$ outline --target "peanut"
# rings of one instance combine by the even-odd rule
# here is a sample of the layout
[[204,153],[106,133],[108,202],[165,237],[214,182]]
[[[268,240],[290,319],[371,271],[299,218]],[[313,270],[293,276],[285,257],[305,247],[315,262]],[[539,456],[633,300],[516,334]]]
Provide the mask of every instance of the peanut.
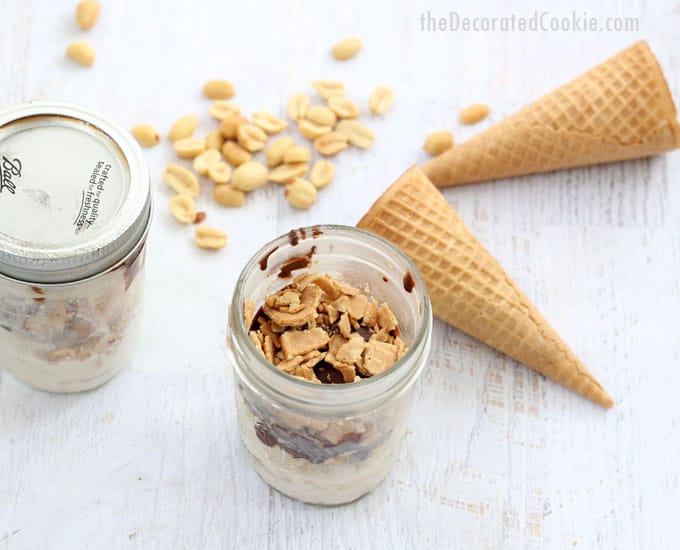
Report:
[[174,144],[174,149],[177,155],[183,158],[194,158],[206,150],[206,140],[201,138],[191,138],[178,139]]
[[436,156],[453,147],[454,141],[454,137],[451,132],[443,130],[441,131],[433,132],[426,137],[423,147],[427,153],[433,156]]
[[277,134],[287,128],[288,124],[286,121],[278,118],[268,111],[257,111],[252,114],[253,124],[260,128],[270,135]]
[[355,103],[345,96],[331,96],[327,101],[328,107],[335,113],[337,117],[342,119],[347,118],[355,118],[359,116],[360,112]]
[[278,183],[286,183],[297,177],[305,175],[309,168],[307,163],[297,163],[295,164],[284,164],[279,166],[269,173],[267,180]]
[[168,137],[172,142],[193,136],[197,126],[197,114],[189,114],[182,117],[175,122],[168,133]]
[[285,197],[288,203],[295,208],[304,209],[308,208],[316,202],[318,193],[316,187],[308,181],[298,177],[285,185]]
[[302,135],[308,139],[312,140],[331,132],[333,130],[332,126],[321,126],[317,124],[306,119],[298,121],[298,129]]
[[312,82],[312,87],[314,87],[320,97],[324,99],[334,96],[341,96],[345,94],[345,88],[343,82],[325,79]]
[[379,115],[382,115],[390,109],[394,100],[394,94],[392,90],[386,86],[382,85],[378,85],[370,97],[369,102],[369,107],[372,113]]
[[335,166],[329,161],[323,159],[316,162],[312,169],[310,176],[310,179],[313,185],[318,189],[323,188],[330,184],[335,174]]
[[224,100],[229,99],[235,95],[235,88],[231,82],[221,79],[214,79],[205,83],[203,87],[203,93],[207,98],[217,100]]
[[484,104],[474,104],[464,109],[460,114],[459,121],[463,124],[473,124],[478,122],[482,120],[487,117],[490,111],[489,107]]
[[196,217],[196,210],[194,200],[189,195],[180,194],[172,197],[169,202],[169,208],[172,215],[181,223],[187,224],[195,222]]
[[220,160],[209,166],[208,171],[208,178],[218,185],[227,184],[231,177],[231,167],[225,162]]
[[338,131],[334,131],[318,138],[314,142],[314,147],[319,154],[326,156],[332,156],[347,148],[348,146],[348,136],[345,134]]
[[308,110],[305,118],[310,121],[320,126],[333,126],[337,120],[335,113],[329,108],[321,105],[314,105]]
[[350,144],[354,145],[361,148],[367,148],[371,146],[375,137],[373,131],[361,123],[355,120],[341,120],[336,127],[336,131],[346,135]]
[[234,171],[232,179],[232,186],[235,188],[245,192],[249,192],[266,183],[268,174],[267,168],[258,162],[254,161],[250,161],[243,164]]
[[100,14],[101,6],[97,0],[83,0],[77,5],[75,16],[78,26],[83,30],[91,29],[96,23]]
[[267,166],[271,168],[277,166],[283,162],[286,151],[294,146],[294,141],[290,136],[285,136],[275,140],[267,150],[266,153]]
[[256,126],[249,124],[242,124],[238,127],[237,134],[237,138],[238,142],[243,148],[252,153],[264,149],[268,138],[267,134],[263,130]]
[[167,165],[162,175],[164,180],[176,193],[186,195],[192,198],[197,198],[200,189],[198,180],[194,174],[182,166],[171,164]]
[[207,149],[207,150],[195,157],[193,163],[193,167],[195,172],[201,175],[207,175],[210,167],[217,162],[221,160],[221,156],[219,151],[212,149]]
[[82,40],[81,41],[77,41],[69,45],[66,50],[66,55],[74,61],[83,66],[88,67],[93,66],[96,56],[94,50],[88,42]]
[[152,147],[156,145],[160,142],[160,135],[154,127],[148,124],[139,124],[132,128],[131,133],[140,144],[145,147]]
[[331,51],[334,58],[342,61],[350,59],[356,55],[362,49],[362,41],[358,38],[347,38],[334,45]]
[[295,146],[288,149],[284,154],[283,161],[285,164],[304,163],[311,161],[312,154],[309,148],[304,146]]
[[308,109],[310,102],[309,96],[302,94],[298,94],[293,96],[287,101],[286,112],[288,117],[294,121],[298,121],[304,118]]
[[233,114],[235,115],[230,115],[224,118],[221,122],[219,130],[223,137],[227,139],[236,139],[239,127],[244,124],[248,124],[248,119],[243,116],[239,114]]
[[251,160],[252,157],[250,153],[244,149],[234,141],[226,141],[222,148],[222,153],[226,161],[237,167]]
[[206,145],[207,149],[211,149],[219,151],[224,144],[225,139],[220,132],[219,129],[214,129],[209,131],[206,137]]
[[236,115],[240,114],[240,107],[226,101],[218,100],[213,102],[213,103],[208,109],[209,114],[214,118],[221,121],[228,117],[232,115]]
[[225,247],[228,242],[228,238],[225,232],[218,229],[204,226],[201,226],[196,228],[195,237],[195,243],[200,247],[206,249],[219,249]]
[[245,201],[245,193],[231,185],[218,185],[213,188],[212,195],[213,199],[222,206],[233,207],[238,207],[243,205]]

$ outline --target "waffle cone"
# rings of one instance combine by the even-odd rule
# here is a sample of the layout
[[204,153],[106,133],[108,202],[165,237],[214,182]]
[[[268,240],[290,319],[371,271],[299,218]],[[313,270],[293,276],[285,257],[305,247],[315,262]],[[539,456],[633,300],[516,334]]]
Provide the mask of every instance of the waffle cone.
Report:
[[424,165],[423,171],[438,186],[455,185],[656,155],[680,147],[680,129],[675,106],[662,71],[648,45],[641,41],[626,49],[567,84],[557,89],[462,144],[451,149]]
[[613,400],[519,289],[489,252],[481,245],[442,195],[418,167],[414,167],[401,176],[375,203],[360,221],[358,227],[374,232],[395,244],[409,256],[423,275],[432,303],[435,316],[541,373],[605,407],[613,406]]

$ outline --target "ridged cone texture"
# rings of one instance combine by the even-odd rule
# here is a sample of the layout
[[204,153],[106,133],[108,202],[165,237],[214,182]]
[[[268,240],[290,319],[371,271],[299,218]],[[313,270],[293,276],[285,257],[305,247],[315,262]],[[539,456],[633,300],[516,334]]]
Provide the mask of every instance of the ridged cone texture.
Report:
[[435,316],[479,340],[605,407],[611,407],[614,401],[524,295],[492,256],[478,241],[438,190],[419,168],[413,167],[388,188],[359,222],[358,226],[386,238],[406,253],[424,276]]
[[641,41],[626,49],[567,84],[557,89],[474,137],[431,160],[423,166],[424,172],[438,187],[455,185],[656,155],[680,147],[680,128],[675,107],[663,73],[648,45]]

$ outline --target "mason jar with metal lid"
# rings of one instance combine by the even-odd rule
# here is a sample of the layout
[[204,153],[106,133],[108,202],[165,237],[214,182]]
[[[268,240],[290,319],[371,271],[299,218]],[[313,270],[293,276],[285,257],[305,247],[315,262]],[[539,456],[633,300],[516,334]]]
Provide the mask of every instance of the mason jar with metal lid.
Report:
[[130,134],[105,117],[85,107],[67,103],[39,101],[0,110],[0,367],[36,389],[63,393],[85,391],[105,383],[128,363],[137,332],[142,300],[144,254],[151,213],[149,174],[143,153]]
[[[431,306],[425,284],[413,263],[392,244],[378,236],[352,227],[323,225],[299,229],[270,242],[254,255],[244,268],[236,284],[229,311],[228,341],[234,370],[237,417],[241,438],[254,468],[267,483],[289,497],[316,504],[335,505],[350,502],[369,492],[384,479],[397,459],[402,442],[406,434],[417,381],[426,363],[431,343],[432,321]],[[251,340],[251,325],[266,297],[279,290],[303,273],[326,274],[365,292],[378,302],[388,304],[398,320],[399,331],[409,350],[389,369],[365,380],[348,383],[315,383],[292,376],[268,361]]]

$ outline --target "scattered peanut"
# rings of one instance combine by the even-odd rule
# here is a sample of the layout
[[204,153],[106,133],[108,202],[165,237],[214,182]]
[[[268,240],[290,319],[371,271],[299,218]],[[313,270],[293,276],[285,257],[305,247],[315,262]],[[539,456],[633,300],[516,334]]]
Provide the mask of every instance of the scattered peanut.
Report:
[[278,183],[286,183],[297,177],[303,176],[309,170],[308,164],[304,163],[299,163],[295,164],[284,164],[279,166],[269,173],[267,180]]
[[350,59],[356,55],[362,49],[362,41],[358,38],[347,38],[334,45],[331,51],[334,58],[342,61]]
[[178,156],[185,158],[194,158],[202,153],[206,150],[206,140],[202,138],[194,138],[190,137],[177,140],[174,144],[174,149]]
[[[219,122],[219,128],[209,131],[205,139],[193,137],[198,123],[196,114],[186,115],[175,122],[168,136],[174,143],[174,148],[179,157],[192,158],[195,172],[207,176],[216,183],[212,191],[214,201],[229,208],[244,205],[246,194],[270,181],[285,184],[285,199],[296,208],[307,209],[317,201],[318,190],[329,185],[335,176],[335,166],[324,158],[313,165],[309,181],[302,177],[309,171],[313,153],[308,146],[296,146],[293,137],[285,136],[273,140],[265,152],[266,166],[252,159],[254,153],[265,149],[269,136],[284,131],[289,123],[268,111],[255,111],[251,120],[242,115],[239,107],[226,101],[235,94],[233,84],[223,80],[211,80],[203,86],[203,94],[214,101],[207,111]],[[358,106],[346,96],[344,83],[332,80],[319,80],[312,83],[319,96],[326,100],[326,105],[311,105],[309,96],[302,94],[293,95],[287,102],[286,115],[296,123],[301,134],[313,142],[316,151],[323,156],[336,155],[351,144],[363,148],[370,148],[375,138],[373,131],[356,119],[360,114]],[[168,165],[163,173],[164,181],[179,194],[170,201],[171,212],[182,223],[200,223],[206,217],[204,212],[196,212],[194,201],[200,190],[196,175],[179,165]],[[225,233],[215,228],[201,227],[196,230],[195,243],[204,248],[219,248],[226,246],[228,239]],[[391,108],[394,97],[393,92],[385,86],[378,86],[370,97],[369,108],[374,114],[382,114]],[[332,51],[337,59],[349,59],[360,51],[362,44],[359,39],[348,39],[336,44]],[[161,137],[148,124],[134,127],[132,132],[142,144],[156,145]]]
[[209,131],[206,137],[206,145],[207,149],[211,149],[219,151],[224,144],[225,139],[220,132],[219,129],[214,129]]
[[345,88],[343,83],[338,81],[323,79],[324,80],[319,80],[312,83],[312,87],[314,87],[320,97],[324,99],[334,96],[341,96],[345,95]]
[[194,158],[193,165],[194,171],[201,175],[207,175],[209,170],[210,166],[221,160],[221,156],[219,151],[212,149],[208,149],[202,153]]
[[213,199],[222,206],[233,207],[238,207],[243,205],[245,201],[245,193],[231,185],[218,185],[213,188],[212,195]]
[[336,127],[336,131],[346,135],[350,144],[354,145],[361,148],[367,148],[371,146],[375,137],[372,130],[363,124],[355,120],[341,120]]
[[283,162],[286,151],[294,146],[294,141],[290,136],[285,136],[275,140],[267,150],[266,153],[267,166],[271,168],[277,166]]
[[83,0],[77,5],[75,16],[78,26],[83,30],[91,29],[96,23],[100,14],[101,6],[97,0]]
[[226,117],[222,119],[219,130],[223,137],[227,139],[236,139],[238,132],[238,128],[242,125],[249,123],[248,119],[243,116],[239,114],[234,114]]
[[196,129],[198,120],[196,114],[189,114],[182,117],[175,122],[168,133],[168,137],[172,142],[193,136]]
[[226,101],[220,100],[216,100],[208,109],[209,114],[214,118],[221,121],[228,117],[232,115],[236,115],[240,114],[240,107]]
[[319,154],[326,156],[332,156],[340,152],[348,147],[348,136],[345,134],[338,131],[334,131],[318,138],[314,142],[314,147]]
[[270,135],[277,134],[287,128],[288,124],[286,121],[278,118],[268,111],[257,111],[252,114],[253,124],[260,128]]
[[231,168],[225,161],[219,160],[208,167],[208,178],[218,185],[227,184],[231,177]]
[[295,208],[304,209],[308,208],[316,202],[318,193],[316,187],[308,181],[298,177],[285,185],[285,197],[288,203]]
[[342,119],[347,118],[354,118],[358,117],[360,113],[359,109],[353,101],[344,96],[331,96],[327,101],[328,106],[337,116],[337,117]]
[[204,226],[201,226],[196,228],[195,239],[195,243],[200,247],[206,249],[219,249],[225,247],[228,242],[228,238],[225,232],[218,229]]
[[312,184],[318,189],[323,188],[330,184],[335,174],[335,166],[329,161],[323,159],[316,162],[311,171],[310,178]]
[[181,223],[187,224],[194,223],[196,216],[196,210],[194,200],[189,196],[184,194],[180,194],[172,197],[169,202],[169,208],[172,215]]
[[293,96],[287,101],[286,112],[288,117],[294,121],[298,121],[304,118],[308,109],[310,102],[309,96],[302,94],[298,94]]
[[313,140],[326,134],[331,132],[333,130],[332,126],[321,126],[317,124],[306,119],[298,121],[298,129],[302,135],[308,139]]
[[441,131],[433,132],[426,137],[423,147],[427,153],[433,156],[436,156],[453,147],[454,141],[454,137],[451,132],[444,130]]
[[284,164],[305,163],[310,162],[312,156],[311,152],[309,148],[304,146],[295,146],[290,148],[285,152],[283,160]]
[[245,192],[249,192],[266,183],[268,175],[267,168],[258,162],[254,161],[250,161],[243,164],[234,171],[232,179],[232,186],[237,189]]
[[320,126],[333,126],[337,120],[336,114],[330,108],[320,105],[314,105],[308,109],[307,113],[305,118],[310,121]]
[[89,67],[93,65],[96,57],[94,50],[88,42],[82,40],[81,41],[77,41],[69,45],[66,50],[66,55],[74,61],[82,66]]
[[382,85],[378,85],[370,97],[369,102],[369,107],[372,113],[379,115],[382,115],[390,109],[394,100],[394,93],[389,87]]
[[231,82],[221,79],[214,79],[205,83],[203,87],[203,93],[208,99],[221,100],[229,99],[235,95],[235,88]]
[[148,124],[139,124],[132,128],[131,133],[140,144],[145,147],[152,147],[156,145],[160,142],[160,135],[154,127]]
[[249,152],[244,149],[237,143],[233,141],[226,141],[222,148],[222,153],[226,161],[232,165],[237,167],[251,160],[252,156]]
[[162,175],[164,180],[173,190],[179,194],[187,195],[192,198],[197,198],[200,189],[198,179],[192,172],[181,166],[173,164],[168,164]]
[[238,142],[243,148],[252,153],[264,149],[268,138],[267,134],[263,130],[256,126],[249,124],[242,124],[238,126],[237,135]]
[[478,122],[482,120],[487,117],[490,111],[489,107],[484,104],[474,104],[464,109],[460,114],[459,121],[463,124],[473,124]]

